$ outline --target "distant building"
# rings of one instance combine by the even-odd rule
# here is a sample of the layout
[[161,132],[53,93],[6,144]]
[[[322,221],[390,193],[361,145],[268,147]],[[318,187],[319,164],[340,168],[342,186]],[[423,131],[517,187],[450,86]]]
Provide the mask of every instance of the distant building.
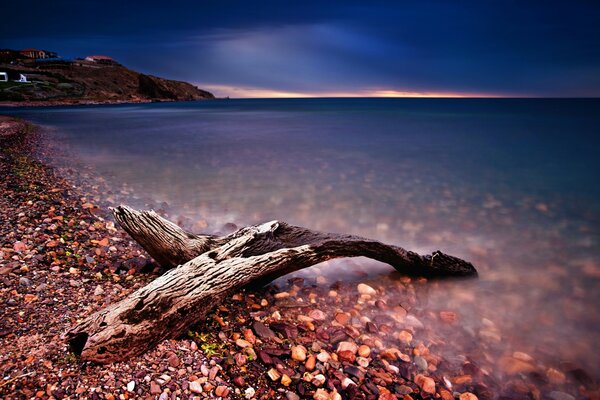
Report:
[[10,49],[0,49],[0,62],[7,63],[12,63],[12,62],[27,58],[26,56],[22,55],[19,51]]
[[94,62],[99,64],[114,65],[118,65],[118,63],[112,58],[108,56],[100,55],[90,55],[92,56],[88,56],[84,59],[87,61]]
[[58,54],[55,52],[45,50],[41,50],[32,48],[28,48],[20,51],[20,54],[26,57],[34,59],[56,58],[58,57]]

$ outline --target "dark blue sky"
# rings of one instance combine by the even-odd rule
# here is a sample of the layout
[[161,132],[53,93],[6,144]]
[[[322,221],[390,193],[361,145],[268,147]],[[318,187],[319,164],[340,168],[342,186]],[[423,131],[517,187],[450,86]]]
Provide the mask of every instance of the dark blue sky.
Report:
[[146,73],[193,82],[220,95],[243,96],[286,95],[356,95],[447,94],[542,96],[600,96],[600,1],[533,2],[521,1],[339,1],[335,0],[273,1],[126,1],[45,0],[3,3],[0,47],[17,48],[33,47],[55,50],[67,58],[100,53],[110,55],[127,66]]

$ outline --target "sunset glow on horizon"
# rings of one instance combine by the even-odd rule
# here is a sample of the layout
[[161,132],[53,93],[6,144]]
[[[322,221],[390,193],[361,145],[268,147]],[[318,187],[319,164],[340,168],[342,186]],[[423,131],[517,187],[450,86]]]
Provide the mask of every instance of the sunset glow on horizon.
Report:
[[490,98],[517,97],[496,94],[484,93],[441,92],[428,92],[410,91],[387,89],[366,89],[355,91],[341,91],[305,92],[287,91],[267,88],[221,85],[217,85],[198,83],[196,85],[212,92],[218,97],[243,98],[311,98],[328,97],[351,98],[370,97],[393,98]]

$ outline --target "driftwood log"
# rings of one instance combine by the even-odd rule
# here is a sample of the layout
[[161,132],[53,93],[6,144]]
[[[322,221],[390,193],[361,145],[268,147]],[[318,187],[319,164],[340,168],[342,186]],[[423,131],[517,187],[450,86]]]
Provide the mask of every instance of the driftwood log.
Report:
[[430,255],[422,256],[399,247],[355,236],[318,232],[276,221],[243,228],[229,235],[221,237],[189,233],[152,211],[137,211],[125,206],[112,209],[116,221],[161,265],[172,268],[162,276],[118,302],[85,318],[65,335],[72,351],[84,359],[104,363],[124,360],[143,353],[165,339],[180,337],[191,324],[201,321],[226,295],[251,283],[266,283],[278,277],[334,258],[364,256],[389,264],[403,274],[428,277],[469,277],[478,275],[471,263],[438,251]]

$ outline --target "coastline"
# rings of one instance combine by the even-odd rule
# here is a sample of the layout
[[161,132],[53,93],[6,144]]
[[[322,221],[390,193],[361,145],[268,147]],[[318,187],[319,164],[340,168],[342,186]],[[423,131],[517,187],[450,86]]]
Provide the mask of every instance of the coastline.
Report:
[[14,108],[21,107],[34,107],[39,108],[50,107],[73,106],[108,105],[137,104],[159,103],[182,102],[204,101],[215,100],[220,100],[217,98],[213,99],[204,99],[182,100],[161,99],[155,100],[142,99],[138,100],[55,100],[33,101],[0,101],[0,107]]
[[[76,187],[37,157],[51,150],[40,145],[39,130],[26,122],[0,116],[0,188],[3,194],[0,200],[1,242],[0,255],[1,302],[5,305],[0,332],[1,395],[10,398],[161,398],[225,397],[234,398],[314,398],[320,400],[345,398],[358,399],[435,398],[466,400],[496,398],[499,394],[523,396],[554,390],[555,399],[573,398],[559,390],[567,379],[562,372],[539,364],[526,354],[513,354],[481,365],[466,359],[452,368],[452,375],[441,374],[438,369],[445,364],[439,348],[452,351],[452,343],[446,343],[427,326],[431,318],[442,319],[449,327],[460,323],[460,314],[450,310],[438,314],[412,307],[419,302],[415,292],[427,282],[401,277],[394,287],[385,287],[356,279],[328,286],[325,282],[292,277],[280,286],[236,293],[215,310],[210,323],[193,328],[187,338],[165,341],[155,349],[126,363],[99,365],[81,362],[69,354],[61,336],[79,318],[111,304],[157,277],[160,269],[114,224],[105,207],[111,205],[104,195],[112,189],[95,181]],[[533,373],[542,377],[538,389],[520,379]],[[503,370],[507,379],[499,382],[492,375],[493,369]],[[357,283],[370,285],[377,295],[367,289],[357,290]],[[577,393],[578,388],[569,382],[568,392]],[[496,333],[490,328],[489,337],[495,340]]]

